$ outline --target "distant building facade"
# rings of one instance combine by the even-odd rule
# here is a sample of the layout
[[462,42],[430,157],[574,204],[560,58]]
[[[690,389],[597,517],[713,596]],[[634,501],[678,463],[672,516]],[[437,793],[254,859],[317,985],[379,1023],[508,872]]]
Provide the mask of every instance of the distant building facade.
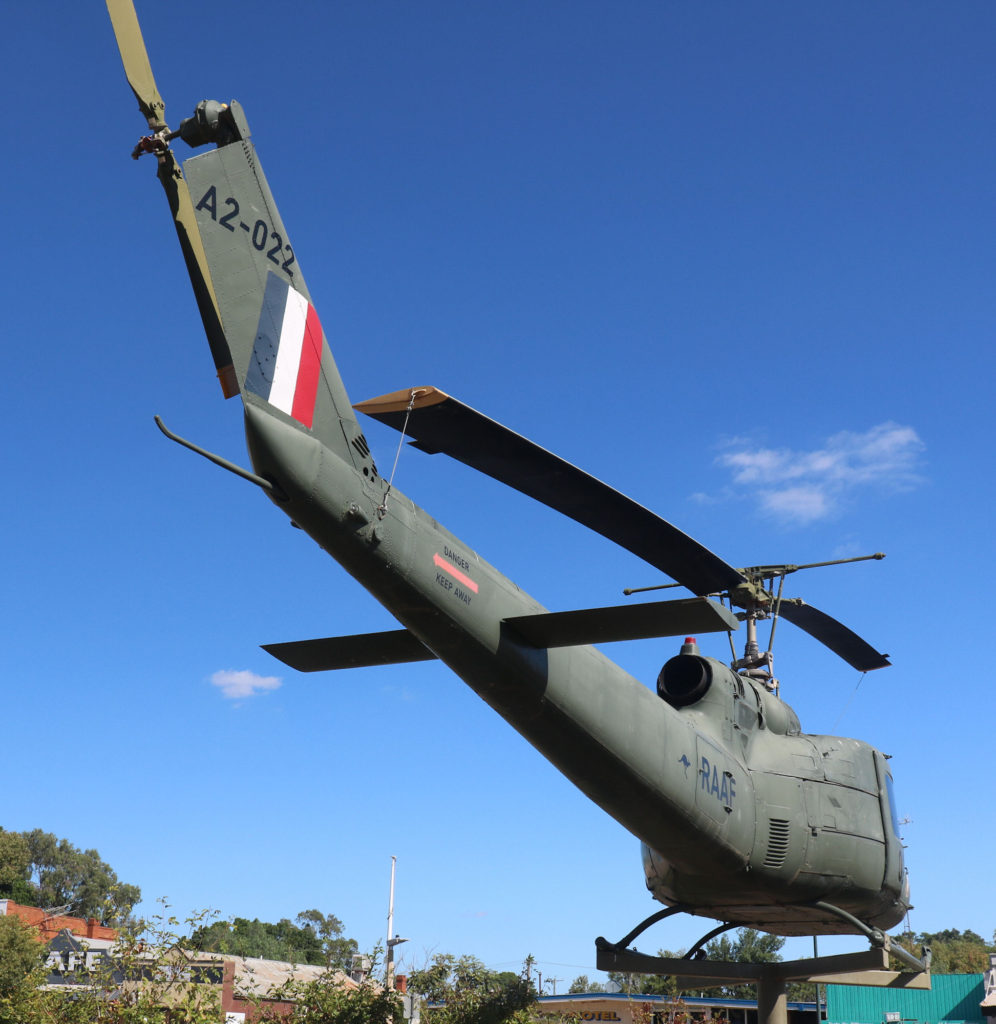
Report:
[[[220,1024],[250,1024],[256,1014],[255,1003],[272,1014],[288,1016],[296,1005],[290,1000],[273,998],[270,994],[289,981],[308,982],[325,973],[325,967],[194,951],[181,954],[184,969],[208,991],[214,988],[221,1010]],[[115,976],[114,959],[117,931],[92,919],[88,921],[64,915],[48,915],[44,910],[17,904],[9,900],[0,900],[0,916],[15,916],[38,929],[39,939],[47,944],[47,986],[64,989],[91,984],[94,973],[108,972],[110,977],[123,986],[142,983]],[[359,983],[339,971],[335,982],[342,987],[356,989]]]
[[[818,1013],[816,1002],[792,1002],[788,1003],[789,1024],[875,1024],[996,1024],[996,954],[992,954],[987,974],[933,975],[930,990],[829,984],[820,987],[826,993],[823,1014]],[[539,999],[540,1010],[550,1013],[577,1014],[585,1024],[702,1024],[723,1021],[733,1024],[758,1024],[756,999],[716,999],[689,997],[674,1000],[664,996],[616,993],[587,993],[580,995],[546,996]]]
[[827,1024],[984,1024],[983,1002],[985,993],[984,974],[934,974],[931,979],[931,989],[878,988],[859,986],[830,984],[826,986]]
[[989,954],[989,967],[984,976],[984,994],[981,1006],[983,1015],[988,1022],[996,1021],[996,954]]

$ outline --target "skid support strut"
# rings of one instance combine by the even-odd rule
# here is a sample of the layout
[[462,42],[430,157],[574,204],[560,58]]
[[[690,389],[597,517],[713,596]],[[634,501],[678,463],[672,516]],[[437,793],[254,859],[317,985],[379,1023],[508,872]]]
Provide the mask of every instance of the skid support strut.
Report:
[[[674,976],[678,990],[718,984],[751,984],[757,986],[758,1024],[788,1024],[787,987],[792,982],[851,984],[895,988],[930,989],[930,951],[925,949],[921,960],[890,942],[889,937],[828,904],[818,904],[819,909],[832,912],[857,926],[855,930],[870,940],[874,947],[861,952],[763,964],[711,961],[695,958],[706,941],[735,925],[723,924],[709,932],[682,958],[666,958],[641,953],[627,946],[655,922],[692,908],[676,906],[650,916],[616,944],[601,938],[596,939],[596,965],[601,971]],[[902,973],[889,970],[889,953],[897,955],[915,969],[916,973]]]

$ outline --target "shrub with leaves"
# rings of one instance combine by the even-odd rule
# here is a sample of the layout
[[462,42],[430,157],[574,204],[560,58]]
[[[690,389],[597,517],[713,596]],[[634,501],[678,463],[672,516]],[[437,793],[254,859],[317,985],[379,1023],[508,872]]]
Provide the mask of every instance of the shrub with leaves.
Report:
[[190,929],[201,923],[208,913],[198,914],[184,922],[168,914],[168,906],[163,902],[163,912],[122,931],[111,953],[101,958],[88,974],[78,974],[77,984],[39,993],[43,1020],[52,1024],[217,1024],[222,1018],[221,999],[222,961],[206,961],[202,954],[192,953],[185,948]]
[[433,1024],[527,1024],[533,1019],[528,1009],[535,1004],[537,996],[535,988],[525,976],[491,971],[475,956],[436,955],[426,969],[412,972],[409,978],[409,987],[433,1005],[427,1015]]
[[45,970],[43,964],[46,949],[39,940],[35,929],[13,916],[0,917],[0,1024],[32,1024],[41,1019],[42,1004],[39,986],[45,982]]
[[[253,1021],[262,1024],[351,1024],[396,1024],[405,1020],[402,999],[395,991],[384,988],[369,977],[357,986],[344,983],[344,974],[332,966],[311,981],[292,980],[266,994],[265,998],[256,997],[250,1000],[255,1006]],[[289,1017],[267,1004],[267,1000],[284,1000],[295,1004]],[[371,955],[371,964],[376,964],[380,950],[375,950]]]

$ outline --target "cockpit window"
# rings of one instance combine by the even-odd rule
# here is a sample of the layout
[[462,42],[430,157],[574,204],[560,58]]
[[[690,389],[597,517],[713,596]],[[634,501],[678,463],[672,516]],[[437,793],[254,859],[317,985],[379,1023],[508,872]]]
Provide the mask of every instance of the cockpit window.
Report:
[[893,780],[890,774],[886,774],[886,786],[889,805],[892,823],[896,835],[899,835],[900,828],[894,791]]

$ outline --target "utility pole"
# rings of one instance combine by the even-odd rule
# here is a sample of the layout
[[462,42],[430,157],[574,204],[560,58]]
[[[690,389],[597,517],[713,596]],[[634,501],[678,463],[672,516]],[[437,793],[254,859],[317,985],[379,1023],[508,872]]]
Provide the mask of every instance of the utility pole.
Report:
[[396,856],[392,855],[389,906],[387,924],[385,986],[388,990],[394,990],[394,947],[409,940],[405,938],[395,938],[393,929],[395,876],[396,866]]
[[[817,981],[816,986],[816,998],[817,1020],[817,1024],[822,1024],[823,1018],[821,1003],[821,986]],[[819,959],[817,935],[813,935],[813,941],[814,959]]]

